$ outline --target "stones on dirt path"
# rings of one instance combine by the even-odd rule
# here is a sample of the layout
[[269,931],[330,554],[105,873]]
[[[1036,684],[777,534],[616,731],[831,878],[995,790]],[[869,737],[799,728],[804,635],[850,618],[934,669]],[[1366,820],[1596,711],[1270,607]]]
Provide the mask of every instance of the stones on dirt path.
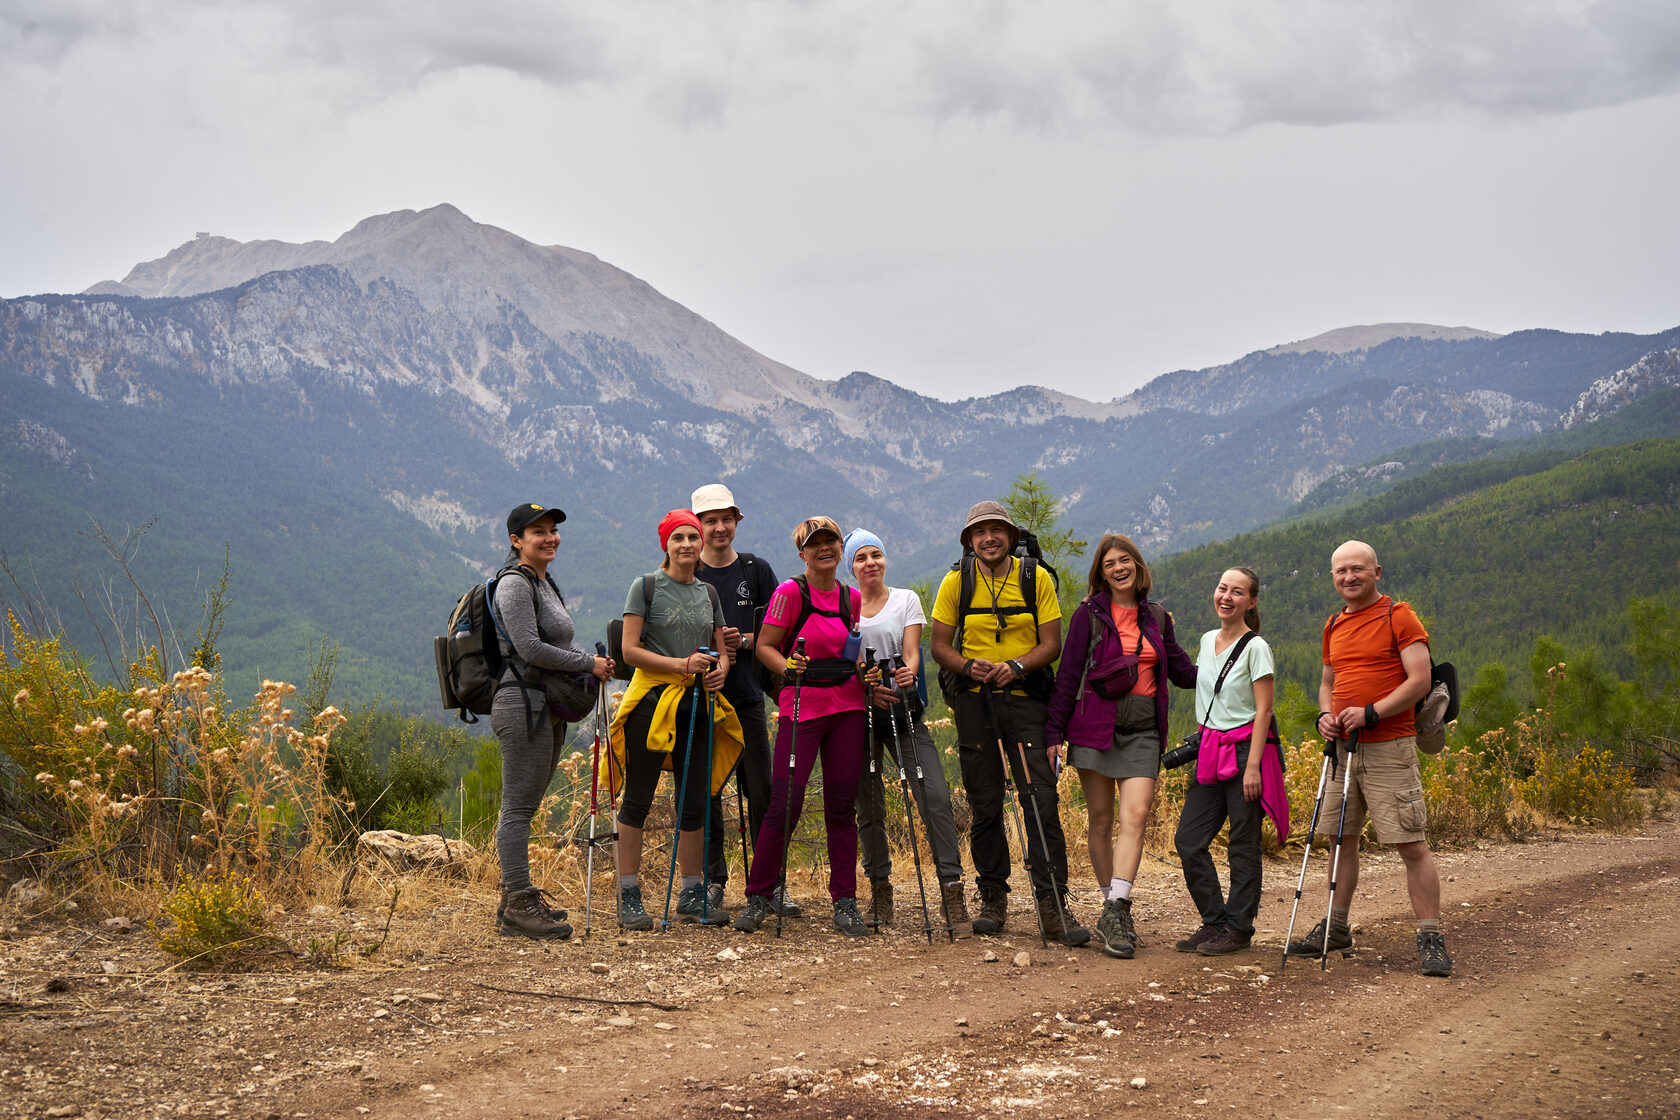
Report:
[[739,951],[732,947],[728,947],[715,954],[717,960],[728,962],[736,962],[742,960],[742,956]]
[[955,1025],[959,1027],[966,1027],[970,1025],[968,1017],[962,1017],[955,1020]]
[[132,919],[126,916],[119,916],[108,917],[101,923],[103,927],[117,933],[128,933],[133,931],[135,927]]
[[981,958],[982,962],[989,963],[995,963],[1001,958],[993,951],[988,949],[983,954]]
[[1138,1090],[1146,1089],[1148,1086],[1148,1082],[1146,1078],[1142,1076],[1136,1076],[1131,1078],[1129,1084],[1131,1088]]
[[422,992],[416,994],[414,998],[419,1002],[423,1003],[434,1004],[444,1002],[445,998],[441,993],[435,992]]
[[1025,968],[1030,966],[1031,962],[1030,954],[1025,950],[1021,950],[1015,954],[1012,961],[1013,965],[1019,968]]
[[616,1016],[606,1019],[607,1026],[622,1028],[632,1028],[636,1026],[636,1021],[633,1017],[627,1016]]
[[610,966],[603,962],[592,962],[589,966],[590,972],[597,975],[606,975],[610,974],[611,970]]

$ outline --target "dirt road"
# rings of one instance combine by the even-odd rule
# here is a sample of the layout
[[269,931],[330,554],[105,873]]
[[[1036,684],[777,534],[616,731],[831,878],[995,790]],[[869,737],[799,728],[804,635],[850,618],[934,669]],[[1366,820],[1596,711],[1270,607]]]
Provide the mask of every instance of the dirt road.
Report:
[[[385,970],[155,978],[163,958],[115,935],[21,928],[0,946],[0,1114],[38,1116],[470,1117],[741,1116],[849,1117],[1025,1114],[1104,1117],[1133,1107],[1163,1117],[1680,1117],[1680,825],[1664,821],[1631,836],[1587,836],[1440,854],[1452,978],[1420,977],[1400,866],[1392,855],[1366,855],[1355,913],[1359,953],[1328,966],[1278,959],[1296,867],[1269,864],[1256,951],[1216,959],[1174,953],[1169,944],[1196,925],[1174,867],[1147,865],[1136,906],[1145,945],[1133,962],[1039,945],[1029,910],[1013,913],[1006,937],[925,945],[909,879],[899,883],[900,925],[883,937],[851,943],[813,917],[789,922],[783,938],[692,928],[621,938],[610,928],[585,943],[518,943],[486,934],[480,898],[398,914]],[[1302,931],[1322,913],[1323,860],[1315,855],[1301,921]],[[1080,906],[1094,917],[1095,891]]]

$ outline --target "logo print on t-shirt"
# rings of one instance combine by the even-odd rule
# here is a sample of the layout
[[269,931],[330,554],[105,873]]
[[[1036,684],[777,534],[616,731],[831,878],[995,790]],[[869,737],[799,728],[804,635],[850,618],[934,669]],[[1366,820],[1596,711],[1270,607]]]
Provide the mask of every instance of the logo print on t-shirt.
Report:
[[752,595],[751,590],[747,582],[743,579],[738,585],[737,590],[738,601],[737,606],[749,606],[752,602]]

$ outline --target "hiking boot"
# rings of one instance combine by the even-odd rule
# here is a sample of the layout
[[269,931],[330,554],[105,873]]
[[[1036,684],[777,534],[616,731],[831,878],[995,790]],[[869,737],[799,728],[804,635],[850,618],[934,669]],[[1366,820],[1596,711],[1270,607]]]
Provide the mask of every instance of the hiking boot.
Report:
[[1104,902],[1103,911],[1096,928],[1101,950],[1105,955],[1119,959],[1131,959],[1135,956],[1134,944],[1125,934],[1121,919],[1124,899],[1109,899]]
[[773,898],[769,901],[773,911],[778,913],[785,918],[801,917],[803,912],[801,906],[789,899],[786,886],[784,883],[776,888]]
[[1201,955],[1217,956],[1240,951],[1247,949],[1252,939],[1252,932],[1244,933],[1226,926],[1213,936],[1202,943],[1197,950]]
[[1132,899],[1119,899],[1120,907],[1118,915],[1118,921],[1121,934],[1127,939],[1134,948],[1141,947],[1141,940],[1136,931],[1133,920]]
[[[565,921],[569,916],[569,912],[565,909],[553,907],[547,904],[554,898],[551,894],[545,890],[537,888],[540,901],[548,918],[552,921],[557,922]],[[498,921],[502,919],[511,893],[503,889],[496,913]]]
[[959,880],[941,885],[941,894],[950,933],[955,939],[971,938],[975,931],[973,923],[970,919],[965,904],[963,885]]
[[871,880],[871,901],[870,905],[871,923],[876,929],[893,924],[894,916],[893,888],[890,880]]
[[721,882],[712,882],[708,888],[708,907],[713,910],[722,910],[726,884]]
[[508,894],[498,920],[498,933],[503,936],[522,936],[539,940],[566,940],[573,932],[572,926],[562,921],[551,919],[548,910],[541,901],[541,892],[535,887]]
[[1421,973],[1426,976],[1446,977],[1451,975],[1452,961],[1445,947],[1443,934],[1438,931],[1424,931],[1417,934],[1417,944]]
[[749,896],[745,906],[732,923],[734,929],[743,932],[755,932],[759,930],[771,912],[771,900],[765,896]]
[[[1327,921],[1322,920],[1303,938],[1289,943],[1286,952],[1288,956],[1320,957],[1325,954],[1325,936]],[[1352,954],[1353,946],[1350,929],[1344,926],[1330,932],[1328,952],[1341,952],[1344,957]]]
[[714,926],[723,925],[729,923],[729,915],[722,910],[709,905],[703,910],[703,902],[707,898],[704,886],[698,882],[681,890],[676,910],[681,921]]
[[836,928],[849,937],[861,937],[870,935],[871,931],[859,911],[855,899],[848,897],[835,900],[833,921]]
[[1037,896],[1037,908],[1044,935],[1049,940],[1058,942],[1068,947],[1076,947],[1086,944],[1091,938],[1091,932],[1079,924],[1064,902],[1059,905],[1055,892]]
[[644,909],[641,887],[638,885],[620,887],[617,914],[617,920],[621,929],[635,931],[647,931],[653,928],[654,922]]
[[979,912],[973,919],[973,930],[976,934],[993,935],[1002,932],[1005,927],[1007,916],[1008,892],[1004,887],[982,886],[980,890],[981,905]]
[[1218,925],[1208,925],[1204,924],[1193,934],[1189,937],[1176,942],[1174,948],[1180,952],[1196,952],[1200,945],[1218,935],[1225,927]]

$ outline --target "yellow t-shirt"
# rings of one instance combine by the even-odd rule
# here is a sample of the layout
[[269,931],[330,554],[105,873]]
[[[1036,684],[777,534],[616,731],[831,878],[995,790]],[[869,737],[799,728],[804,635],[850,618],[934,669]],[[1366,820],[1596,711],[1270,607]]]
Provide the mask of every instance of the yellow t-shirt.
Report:
[[[1020,585],[1021,561],[1012,558],[1008,574],[1000,579],[989,576],[977,561],[974,570],[974,588],[967,615],[962,621],[962,639],[959,651],[964,657],[1000,662],[1022,657],[1038,645],[1033,613],[1026,606]],[[951,571],[941,581],[932,612],[933,621],[953,627],[959,626],[958,614],[961,595],[961,571]],[[1038,626],[1061,619],[1061,613],[1053,578],[1041,566],[1035,576]]]

